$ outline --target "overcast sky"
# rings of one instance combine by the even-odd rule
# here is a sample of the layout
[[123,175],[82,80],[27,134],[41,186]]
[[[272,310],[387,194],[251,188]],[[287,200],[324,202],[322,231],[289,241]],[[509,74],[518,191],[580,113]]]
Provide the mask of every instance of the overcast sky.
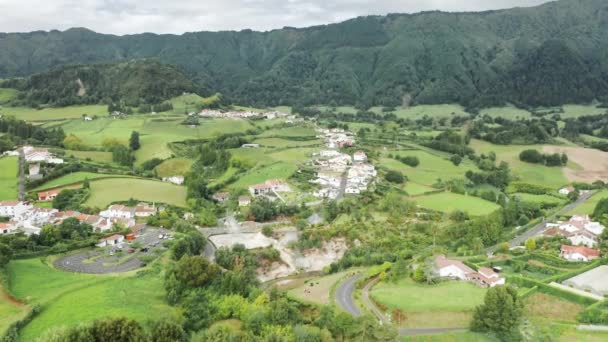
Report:
[[288,26],[301,27],[338,22],[361,15],[396,13],[411,13],[429,10],[460,11],[475,11],[537,5],[548,0],[0,0],[0,32],[21,32],[37,30],[66,29],[72,27],[85,27],[101,33],[126,34],[146,32],[165,33],[179,33],[197,31],[239,30],[249,28],[256,30],[267,30]]

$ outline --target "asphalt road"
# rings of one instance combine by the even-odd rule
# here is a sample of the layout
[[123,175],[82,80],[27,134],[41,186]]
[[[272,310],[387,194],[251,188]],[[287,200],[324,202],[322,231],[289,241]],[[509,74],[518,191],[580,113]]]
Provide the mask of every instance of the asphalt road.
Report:
[[353,300],[353,296],[357,281],[364,276],[361,274],[357,274],[352,276],[345,281],[340,284],[336,291],[336,301],[339,306],[345,311],[355,317],[359,317],[362,315],[360,311],[355,304]]
[[530,238],[535,236],[541,233],[545,229],[547,221],[553,221],[556,217],[564,214],[570,211],[586,201],[593,195],[593,192],[589,192],[581,195],[578,200],[569,204],[565,206],[560,210],[547,218],[543,222],[528,230],[524,232],[520,235],[509,241],[509,245],[512,247],[518,246]]

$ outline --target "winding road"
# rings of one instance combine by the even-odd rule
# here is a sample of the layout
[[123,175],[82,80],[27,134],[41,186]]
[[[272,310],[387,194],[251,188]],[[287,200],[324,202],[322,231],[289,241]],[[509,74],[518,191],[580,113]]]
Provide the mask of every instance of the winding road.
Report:
[[357,281],[362,278],[363,278],[363,274],[357,274],[350,277],[340,284],[336,291],[336,301],[339,306],[345,311],[355,317],[360,317],[362,314],[353,301],[353,297],[356,286]]

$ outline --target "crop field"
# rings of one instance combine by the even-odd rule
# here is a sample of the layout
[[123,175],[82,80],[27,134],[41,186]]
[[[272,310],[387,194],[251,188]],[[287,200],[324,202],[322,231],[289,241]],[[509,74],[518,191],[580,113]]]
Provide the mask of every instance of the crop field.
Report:
[[405,319],[400,325],[406,327],[444,327],[467,326],[472,316],[472,312],[475,307],[482,303],[486,290],[467,282],[445,282],[435,285],[429,285],[415,284],[410,278],[396,283],[382,282],[375,286],[371,292],[372,298],[390,311],[397,309],[405,313]]
[[435,210],[447,213],[457,210],[463,211],[476,216],[481,216],[489,214],[500,208],[497,204],[485,200],[478,197],[469,196],[446,192],[421,196],[414,199],[417,204],[424,208]]
[[102,117],[107,117],[107,106],[103,105],[84,105],[82,106],[72,106],[60,108],[46,108],[38,110],[38,109],[23,107],[6,107],[2,109],[3,113],[14,116],[19,119],[27,121],[39,122],[66,119],[81,119],[83,114],[91,116],[96,115]]
[[570,181],[577,182],[588,182],[590,183],[597,180],[608,181],[608,152],[604,152],[596,149],[577,147],[553,146],[545,146],[542,150],[546,153],[566,153],[572,163],[576,163],[579,168],[568,168],[564,170],[565,175]]
[[[519,155],[523,150],[530,149],[534,149],[543,150],[543,145],[496,145],[483,141],[472,139],[470,146],[478,153],[484,153],[495,152],[497,156],[497,160],[508,162],[513,175],[514,175],[524,182],[542,185],[557,189],[569,183],[562,169],[558,167],[548,167],[537,164],[526,163],[519,160]],[[577,168],[573,163],[569,163],[568,168]]]
[[411,180],[422,185],[430,186],[434,184],[438,179],[447,180],[455,178],[464,178],[467,170],[475,170],[478,168],[470,162],[464,162],[457,167],[450,161],[442,157],[420,150],[413,150],[411,151],[388,151],[394,155],[407,156],[417,156],[421,163],[416,167],[411,167],[394,159],[386,158],[381,158],[380,165],[393,170],[401,171]]
[[538,292],[526,298],[525,315],[537,319],[553,321],[565,321],[576,322],[576,315],[580,312],[584,310],[584,305],[573,303],[557,297]]
[[155,168],[156,174],[160,177],[168,177],[176,175],[181,175],[183,176],[190,171],[193,161],[188,159],[178,158],[174,158],[172,159],[166,160]]
[[38,187],[33,190],[38,191],[48,189],[56,188],[77,183],[83,182],[85,178],[92,180],[102,178],[131,178],[131,176],[120,175],[104,174],[95,173],[89,172],[73,172],[75,173],[68,174],[45,183]]
[[94,162],[103,163],[108,163],[106,164],[112,163],[112,152],[96,151],[85,151],[65,150],[66,156],[73,156],[79,159],[85,160],[89,160]]
[[18,196],[18,157],[0,157],[0,200],[16,200]]
[[[72,326],[104,317],[127,317],[141,321],[154,318],[154,319],[175,317],[176,311],[164,303],[164,292],[161,278],[157,275],[135,276],[101,276],[72,273],[56,270],[39,259],[13,260],[8,267],[8,274],[11,292],[18,298],[25,300],[29,303],[36,303],[43,304],[43,311],[22,330],[21,341],[33,341],[51,327]],[[152,318],[151,312],[155,313]]]
[[186,188],[184,187],[158,181],[142,179],[113,178],[111,179],[103,179],[91,182],[91,194],[85,205],[92,207],[104,208],[111,203],[117,201],[125,201],[130,199],[134,199],[151,202],[172,204],[178,206],[185,206],[186,202]]
[[579,214],[583,215],[586,214],[591,215],[593,212],[597,204],[600,200],[604,198],[608,198],[608,190],[600,190],[600,191],[592,195],[592,197],[569,212],[565,215],[572,215]]

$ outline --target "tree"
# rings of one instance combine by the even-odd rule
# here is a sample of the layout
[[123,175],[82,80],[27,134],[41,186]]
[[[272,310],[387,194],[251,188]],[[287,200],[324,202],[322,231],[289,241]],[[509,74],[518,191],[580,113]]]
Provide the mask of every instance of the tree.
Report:
[[88,178],[89,177],[85,177],[84,181],[83,182],[83,189],[90,189],[90,182]]
[[197,231],[192,231],[194,232],[187,233],[186,236],[176,241],[171,248],[172,253],[175,260],[179,260],[185,255],[192,256],[197,255],[201,255],[204,251],[207,242],[205,238]]
[[136,151],[141,147],[140,143],[139,132],[135,131],[133,131],[130,137],[129,144],[131,150]]
[[8,264],[12,257],[13,253],[12,249],[7,245],[3,243],[0,243],[0,268],[2,268]]
[[404,183],[405,179],[404,175],[401,172],[397,171],[391,170],[386,173],[385,178],[388,181],[392,183],[400,184]]
[[462,161],[462,157],[459,155],[454,155],[450,157],[450,161],[456,166],[459,166]]
[[66,149],[75,150],[83,150],[87,148],[87,145],[80,138],[73,134],[68,135],[63,141],[63,145]]
[[185,342],[189,340],[187,335],[181,326],[173,322],[165,320],[158,320],[160,321],[150,322],[150,331],[149,333],[150,337],[149,342]]
[[114,318],[110,319],[100,320],[94,322],[91,328],[92,335],[96,337],[96,341],[132,342],[141,342],[146,341],[146,338],[142,328],[136,321],[125,318]]
[[132,166],[135,159],[130,149],[123,145],[115,145],[112,149],[112,160],[117,163],[124,166]]
[[477,332],[495,333],[502,341],[509,341],[519,334],[517,330],[520,323],[523,312],[523,304],[519,297],[516,289],[509,285],[490,288],[486,294],[484,299],[484,303],[477,307],[475,310],[473,319],[471,323],[471,330]]
[[536,248],[536,243],[535,239],[531,238],[530,238],[526,241],[525,246],[527,251],[530,252],[534,251]]
[[602,198],[596,205],[594,210],[592,216],[594,219],[598,220],[604,217],[605,214],[608,214],[608,198]]

